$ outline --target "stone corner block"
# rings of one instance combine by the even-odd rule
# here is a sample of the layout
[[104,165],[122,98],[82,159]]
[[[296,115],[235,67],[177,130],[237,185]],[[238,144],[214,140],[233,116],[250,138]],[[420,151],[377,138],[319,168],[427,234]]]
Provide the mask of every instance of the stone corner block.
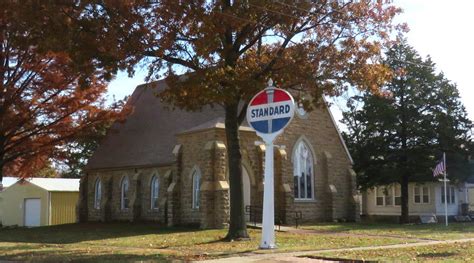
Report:
[[182,149],[182,145],[180,144],[176,145],[175,145],[172,151],[172,153],[174,156],[178,156],[181,153]]
[[280,156],[282,159],[286,160],[287,158],[287,154],[286,149],[280,148],[279,149],[278,147],[277,152]]
[[172,193],[174,190],[176,186],[176,183],[174,182],[172,182],[169,186],[167,190],[168,193]]
[[205,143],[204,150],[210,150],[214,149],[214,147],[219,150],[226,149],[226,145],[221,141],[209,141]]
[[258,151],[261,153],[264,153],[266,149],[266,146],[264,144],[260,144],[256,146]]
[[172,173],[171,169],[170,169],[166,171],[164,175],[164,178],[168,179],[169,178],[170,178]]
[[215,186],[216,190],[227,190],[229,189],[229,185],[227,181],[217,181],[216,183],[215,181]]
[[280,190],[283,192],[287,193],[291,192],[291,188],[289,184],[283,184],[280,186]]

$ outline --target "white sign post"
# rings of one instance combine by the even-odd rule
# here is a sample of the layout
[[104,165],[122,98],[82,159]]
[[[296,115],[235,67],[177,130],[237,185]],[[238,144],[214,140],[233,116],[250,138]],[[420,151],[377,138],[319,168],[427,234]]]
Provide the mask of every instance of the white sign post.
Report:
[[250,125],[265,142],[265,158],[264,181],[263,213],[262,224],[262,236],[260,248],[265,249],[269,249],[276,248],[275,242],[274,223],[274,146],[274,140],[282,133],[284,129],[291,121],[294,115],[295,107],[294,99],[287,91],[273,87],[273,82],[269,79],[267,88],[254,96],[250,102],[247,111],[247,120]]

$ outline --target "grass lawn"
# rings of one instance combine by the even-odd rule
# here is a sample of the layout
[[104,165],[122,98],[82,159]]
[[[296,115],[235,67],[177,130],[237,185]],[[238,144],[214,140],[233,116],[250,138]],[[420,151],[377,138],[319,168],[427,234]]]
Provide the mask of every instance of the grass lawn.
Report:
[[468,243],[440,244],[435,245],[404,248],[353,251],[322,253],[313,256],[317,258],[348,259],[355,259],[369,261],[400,262],[419,261],[427,261],[432,262],[447,261],[451,262],[456,261],[470,262],[474,261],[474,242]]
[[[241,253],[267,253],[267,250],[258,250],[260,235],[260,229],[249,229],[251,241],[227,242],[221,241],[228,230],[202,230],[187,228],[170,228],[154,224],[106,223],[85,223],[56,226],[33,228],[0,229],[0,260],[41,261],[88,261],[92,262],[165,261],[176,259],[203,259],[235,255]],[[474,237],[474,224],[454,224],[447,229],[440,225],[422,225],[404,226],[384,224],[321,224],[303,227],[309,230],[298,233],[282,232],[277,232],[276,237],[278,249],[270,252],[282,252],[326,249],[395,244],[401,244],[421,241],[417,238],[429,238],[446,239],[466,237]]]
[[422,239],[443,240],[467,238],[474,238],[474,223],[471,222],[467,223],[450,223],[448,227],[443,224],[412,224],[408,225],[373,223],[353,223],[331,224],[320,224],[308,226],[303,226],[302,228],[319,232],[343,233],[348,234],[381,236],[394,237],[415,238]]
[[[220,241],[226,235],[226,230],[201,230],[186,228],[169,228],[152,224],[103,223],[86,223],[34,228],[0,229],[0,260],[68,261],[72,259],[82,261],[125,261],[186,259],[201,259],[225,256],[248,252],[266,253],[257,249],[260,238],[260,230],[254,229],[249,229],[251,241],[228,242]],[[334,235],[330,233],[314,234],[304,234],[277,232],[276,236],[278,248],[276,252],[311,250],[331,248],[350,247],[404,243],[411,241],[406,239],[387,237],[367,237]]]

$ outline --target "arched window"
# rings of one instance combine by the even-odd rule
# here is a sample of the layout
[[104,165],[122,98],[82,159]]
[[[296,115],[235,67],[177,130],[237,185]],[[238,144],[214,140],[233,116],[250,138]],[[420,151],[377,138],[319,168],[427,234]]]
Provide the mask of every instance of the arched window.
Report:
[[194,209],[198,209],[200,205],[200,187],[201,175],[198,169],[194,169],[192,173],[192,194],[193,192],[192,199],[192,208]]
[[95,184],[94,207],[96,209],[100,209],[101,205],[102,190],[101,189],[101,182],[100,178],[97,178]]
[[121,208],[122,210],[130,208],[129,207],[129,192],[128,194],[129,186],[129,181],[127,176],[126,176],[122,179],[121,186]]
[[150,188],[151,196],[151,209],[158,209],[159,205],[159,183],[159,179],[157,175],[154,175],[151,181],[151,190]]
[[295,149],[293,158],[294,170],[294,187],[295,199],[303,200],[314,199],[314,177],[313,156],[311,150],[305,142],[301,140],[297,144]]

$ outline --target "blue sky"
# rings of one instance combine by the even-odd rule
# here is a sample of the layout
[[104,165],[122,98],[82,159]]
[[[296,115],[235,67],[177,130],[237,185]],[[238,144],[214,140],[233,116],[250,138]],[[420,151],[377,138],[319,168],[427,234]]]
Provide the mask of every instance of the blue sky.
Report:
[[[410,31],[407,35],[408,41],[423,57],[430,55],[437,65],[437,69],[444,72],[447,78],[457,84],[463,102],[471,119],[474,120],[474,79],[474,35],[472,34],[474,25],[474,1],[466,0],[395,0],[394,4],[404,9],[404,13],[398,17],[397,21],[403,21],[408,23]],[[110,83],[108,95],[110,101],[114,95],[117,100],[131,94],[136,86],[144,82],[145,70],[138,70],[133,78],[128,78],[127,73],[120,73],[115,80]],[[332,107],[336,119],[340,119],[340,113],[337,107]]]

